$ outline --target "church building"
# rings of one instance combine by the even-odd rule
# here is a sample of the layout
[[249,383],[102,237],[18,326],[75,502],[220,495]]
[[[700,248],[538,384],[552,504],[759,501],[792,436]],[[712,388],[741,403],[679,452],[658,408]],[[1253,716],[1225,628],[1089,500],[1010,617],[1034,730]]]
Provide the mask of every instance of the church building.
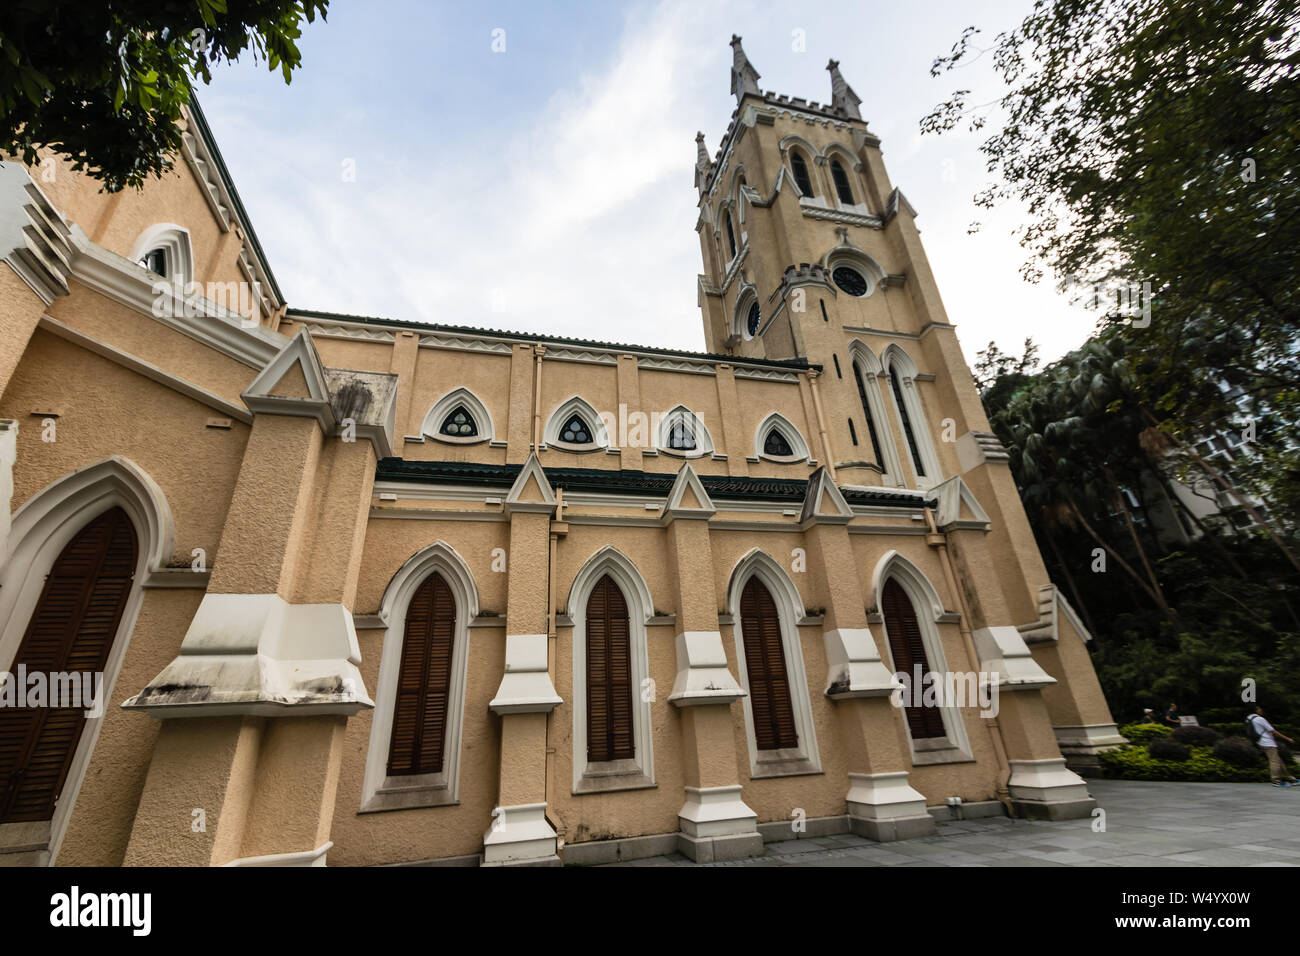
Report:
[[737,108],[712,157],[699,134],[694,172],[703,272],[695,279],[705,335],[701,352],[296,309],[286,301],[197,103],[185,112],[183,153],[168,176],[111,196],[52,152],[37,166],[0,164],[0,864],[169,865],[595,864],[680,851],[699,863],[760,855],[768,842],[850,831],[884,842],[931,834],[942,820],[998,814],[1057,820],[1090,816],[1095,804],[1084,778],[1120,739],[1089,658],[1086,628],[1048,578],[1001,447],[990,429],[921,243],[916,211],[887,175],[880,145],[834,60],[826,104],[763,91],[737,36],[730,82]]

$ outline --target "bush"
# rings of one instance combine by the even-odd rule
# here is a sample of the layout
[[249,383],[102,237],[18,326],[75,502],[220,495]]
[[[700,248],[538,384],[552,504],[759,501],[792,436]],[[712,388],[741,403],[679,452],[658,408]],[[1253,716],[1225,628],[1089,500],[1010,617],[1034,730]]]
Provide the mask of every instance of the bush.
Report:
[[1185,726],[1173,730],[1171,736],[1173,740],[1191,747],[1213,747],[1222,739],[1222,735],[1216,730],[1206,726]]
[[[1245,716],[1243,712],[1241,719],[1231,723],[1216,723],[1209,725],[1226,737],[1245,735]],[[1300,728],[1289,725],[1274,724],[1275,729],[1281,733],[1294,738],[1300,733]]]
[[1133,744],[1144,744],[1158,738],[1167,737],[1171,734],[1171,728],[1164,725],[1152,723],[1132,724],[1123,726],[1118,731]]
[[1242,736],[1232,736],[1224,739],[1214,746],[1212,753],[1213,757],[1238,768],[1252,768],[1260,766],[1265,759],[1259,747]]
[[1180,762],[1188,760],[1191,755],[1191,750],[1187,745],[1171,739],[1157,739],[1150,742],[1147,747],[1148,752],[1154,759]]
[[1152,756],[1144,746],[1128,746],[1099,755],[1106,776],[1110,778],[1168,781],[1233,782],[1262,782],[1268,779],[1267,768],[1260,762],[1247,767],[1236,766],[1213,755],[1209,748],[1194,748],[1189,759],[1181,761],[1164,760]]

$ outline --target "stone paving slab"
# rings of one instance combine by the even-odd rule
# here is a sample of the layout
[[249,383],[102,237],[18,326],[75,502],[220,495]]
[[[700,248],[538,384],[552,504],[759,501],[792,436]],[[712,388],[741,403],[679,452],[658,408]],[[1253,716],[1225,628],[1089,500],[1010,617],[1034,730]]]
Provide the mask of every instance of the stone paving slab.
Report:
[[1057,822],[1018,820],[996,817],[939,824],[936,836],[882,844],[851,834],[767,843],[763,857],[712,864],[694,864],[680,854],[612,864],[616,866],[976,866],[1135,866],[1174,867],[1300,866],[1300,788],[1283,789],[1264,784],[1217,784],[1090,780],[1087,786],[1105,812],[1106,831],[1094,832],[1092,818]]

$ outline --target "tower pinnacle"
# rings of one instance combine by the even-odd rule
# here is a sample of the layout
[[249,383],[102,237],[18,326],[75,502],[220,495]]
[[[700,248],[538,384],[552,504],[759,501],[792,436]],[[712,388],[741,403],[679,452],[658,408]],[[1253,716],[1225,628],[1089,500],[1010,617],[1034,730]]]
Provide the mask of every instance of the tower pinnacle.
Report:
[[831,105],[833,109],[841,111],[850,118],[861,120],[861,116],[859,108],[861,100],[847,83],[839,71],[839,62],[831,58],[826,69],[831,73],[832,95]]
[[707,179],[712,170],[713,165],[705,145],[705,138],[703,132],[697,132],[696,140],[697,146],[697,161],[695,169],[695,187],[702,190]]
[[741,37],[733,34],[731,45],[733,49],[733,64],[731,72],[731,92],[737,96],[738,103],[747,94],[751,94],[761,96],[761,91],[757,83],[760,75],[750,62],[743,50],[741,43]]

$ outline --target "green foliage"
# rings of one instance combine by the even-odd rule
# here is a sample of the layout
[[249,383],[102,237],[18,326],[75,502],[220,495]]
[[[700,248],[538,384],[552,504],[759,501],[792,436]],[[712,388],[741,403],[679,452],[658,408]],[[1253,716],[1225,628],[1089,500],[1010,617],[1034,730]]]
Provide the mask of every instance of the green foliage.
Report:
[[[939,76],[989,52],[1000,83],[1000,96],[961,89],[922,120],[923,133],[983,128],[992,114],[1001,120],[982,145],[993,180],[976,202],[990,208],[1011,200],[1027,211],[1020,239],[1031,256],[1024,271],[1035,280],[1046,272],[1085,289],[1150,282],[1149,321],[1135,321],[1112,307],[1086,345],[1029,379],[998,352],[983,356],[979,382],[993,429],[1005,444],[1021,495],[1052,574],[1098,639],[1090,648],[1112,707],[1131,712],[1177,699],[1184,713],[1239,702],[1244,678],[1253,678],[1279,716],[1300,715],[1300,561],[1295,533],[1300,507],[1300,198],[1300,22],[1293,5],[1264,0],[1038,0],[1021,23],[980,49],[973,26],[931,68]],[[1271,516],[1258,530],[1239,532],[1227,517],[1202,517],[1176,494],[1175,479],[1204,497],[1264,498]],[[1230,461],[1208,461],[1195,445],[1219,433],[1254,433]]]
[[1225,738],[1214,746],[1212,753],[1214,757],[1240,769],[1254,769],[1267,761],[1262,754],[1259,747],[1244,737],[1238,736],[1233,736]]
[[1172,728],[1162,724],[1147,723],[1149,724],[1133,724],[1125,725],[1119,728],[1120,735],[1126,738],[1132,744],[1137,745],[1146,744],[1154,740],[1169,737],[1172,732]]
[[69,0],[9,0],[0,6],[0,152],[34,165],[39,147],[49,147],[71,158],[74,169],[90,171],[111,193],[128,186],[140,188],[148,178],[169,170],[181,146],[180,109],[190,101],[192,79],[211,81],[210,65],[233,60],[249,48],[273,70],[279,70],[287,83],[300,62],[301,23],[326,15],[328,0],[195,0],[191,2],[148,2],[133,0],[88,3]]
[[[1191,748],[1189,758],[1182,760],[1167,760],[1154,757],[1144,747],[1130,746],[1101,754],[1100,761],[1105,775],[1110,778],[1166,781],[1239,782],[1256,782],[1269,780],[1267,765],[1258,762],[1248,766],[1238,766],[1214,755],[1210,748],[1201,747]],[[1226,741],[1217,745],[1222,747]]]
[[1188,746],[1173,739],[1158,739],[1150,742],[1147,746],[1147,752],[1153,758],[1166,761],[1179,762],[1187,760],[1191,755],[1192,751]]
[[1214,747],[1222,737],[1220,733],[1212,728],[1201,726],[1185,726],[1173,730],[1171,737],[1176,742],[1189,746]]

